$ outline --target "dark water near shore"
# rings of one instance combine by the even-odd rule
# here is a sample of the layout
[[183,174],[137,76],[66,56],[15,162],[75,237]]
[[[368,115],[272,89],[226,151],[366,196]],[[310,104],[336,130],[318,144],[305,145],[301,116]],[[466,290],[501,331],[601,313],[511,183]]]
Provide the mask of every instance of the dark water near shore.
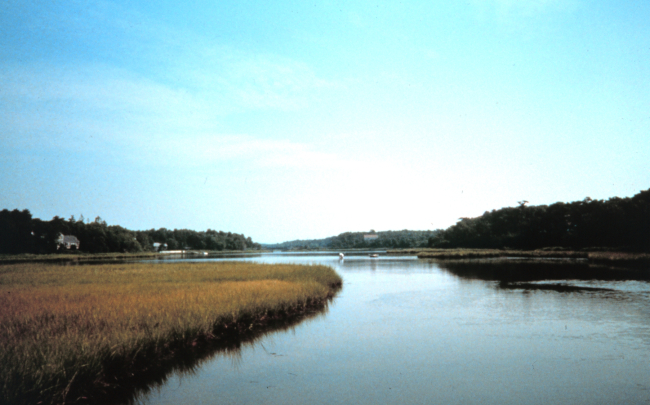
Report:
[[[322,315],[303,321],[288,331],[273,332],[233,353],[216,355],[191,371],[172,374],[163,385],[138,398],[134,403],[149,404],[549,404],[650,404],[650,283],[639,273],[612,272],[589,266],[579,261],[536,262],[532,260],[437,262],[405,257],[348,256],[341,263],[336,256],[271,254],[235,259],[268,263],[316,263],[330,265],[344,278],[344,287]],[[567,273],[571,280],[561,279]]]

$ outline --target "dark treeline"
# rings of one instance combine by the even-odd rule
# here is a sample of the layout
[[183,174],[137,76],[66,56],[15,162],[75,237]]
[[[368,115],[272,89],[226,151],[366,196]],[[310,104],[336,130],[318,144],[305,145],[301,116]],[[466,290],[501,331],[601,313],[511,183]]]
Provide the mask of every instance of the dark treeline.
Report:
[[[267,248],[276,249],[298,249],[302,250],[317,249],[339,249],[394,248],[409,248],[426,247],[430,238],[435,236],[439,231],[414,231],[408,230],[375,232],[371,230],[370,232],[346,232],[335,236],[322,239],[304,240],[296,240],[273,245],[263,245]],[[366,239],[363,235],[377,235],[377,239]]]
[[378,237],[372,240],[365,240],[363,236],[369,233],[359,232],[346,232],[332,238],[330,245],[332,249],[353,248],[409,248],[426,247],[429,239],[436,236],[439,231],[423,231],[402,230],[398,231],[393,231],[371,232],[371,234],[376,234]]
[[288,241],[276,244],[263,244],[262,247],[269,249],[277,249],[290,250],[294,249],[305,250],[312,250],[325,249],[329,248],[329,246],[333,237],[327,237],[329,238],[320,239],[298,240]]
[[429,239],[429,247],[440,248],[495,248],[536,249],[548,247],[555,247],[568,249],[603,248],[646,252],[650,251],[650,189],[641,192],[630,198],[611,198],[607,200],[593,200],[588,197],[581,201],[566,203],[559,202],[551,205],[527,206],[527,201],[521,201],[518,207],[511,207],[485,212],[482,216],[474,218],[461,218],[459,222]]
[[156,230],[142,231],[138,232],[146,233],[150,240],[167,244],[167,249],[172,250],[183,249],[187,248],[199,250],[217,250],[215,251],[230,250],[261,249],[261,245],[252,241],[250,237],[245,237],[244,235],[229,232],[217,231],[209,229],[203,233],[185,229],[179,229],[170,230],[163,228]]
[[164,228],[156,230],[134,231],[115,225],[110,226],[98,216],[94,221],[84,221],[83,215],[78,221],[73,216],[68,221],[57,216],[48,222],[33,217],[27,209],[22,211],[5,209],[0,212],[0,253],[5,254],[70,252],[56,241],[60,235],[73,235],[79,240],[79,251],[91,253],[154,251],[154,243],[158,243],[170,250],[186,249],[207,250],[243,250],[248,248],[259,249],[260,245],[243,235],[229,232],[208,230],[204,232],[182,229],[169,230]]

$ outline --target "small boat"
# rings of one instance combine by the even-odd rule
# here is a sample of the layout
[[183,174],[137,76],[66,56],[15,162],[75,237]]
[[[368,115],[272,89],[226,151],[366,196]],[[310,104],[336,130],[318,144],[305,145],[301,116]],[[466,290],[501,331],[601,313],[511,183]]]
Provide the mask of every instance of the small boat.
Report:
[[343,253],[339,253],[339,259],[343,260],[344,258],[344,254]]
[[369,257],[373,258],[377,258],[378,256],[378,254],[369,254]]

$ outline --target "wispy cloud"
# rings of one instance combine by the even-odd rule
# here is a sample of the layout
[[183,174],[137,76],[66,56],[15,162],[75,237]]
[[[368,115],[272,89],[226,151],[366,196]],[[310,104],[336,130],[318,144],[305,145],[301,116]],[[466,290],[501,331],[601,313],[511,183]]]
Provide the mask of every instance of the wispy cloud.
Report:
[[147,142],[161,142],[167,139],[178,139],[189,141],[193,137],[218,133],[218,122],[230,114],[266,110],[297,110],[308,107],[318,96],[319,92],[331,90],[336,84],[320,78],[304,63],[272,55],[250,55],[232,51],[219,54],[207,62],[194,65],[179,65],[175,71],[182,72],[182,77],[172,85],[157,77],[144,76],[126,69],[103,64],[55,64],[51,63],[11,64],[0,64],[0,101],[0,121],[9,137],[5,142],[20,143],[57,144],[57,138],[66,135],[67,139],[92,135],[113,141],[123,140],[133,143],[133,137]]
[[[5,147],[19,144],[62,145],[58,138],[65,136],[67,140],[84,139],[91,135],[106,141],[128,143],[134,138],[149,142],[160,142],[168,138],[190,140],[194,136],[219,133],[218,122],[231,114],[264,111],[294,111],[308,108],[317,102],[323,93],[337,88],[337,84],[318,75],[311,66],[299,60],[273,53],[259,53],[234,47],[203,36],[198,32],[171,27],[113,3],[98,1],[89,6],[81,2],[73,2],[67,7],[50,6],[33,8],[36,15],[28,17],[40,24],[24,24],[22,28],[30,35],[48,37],[63,36],[52,40],[53,45],[75,40],[81,45],[71,58],[29,58],[0,62],[0,121],[5,135],[2,142]],[[101,58],[94,57],[92,47],[103,46],[107,35],[119,43],[119,52],[113,46],[105,47]],[[10,7],[6,15],[28,19],[20,7]],[[24,48],[23,53],[27,55],[32,51]],[[14,38],[13,45],[21,42]]]
[[184,165],[201,166],[208,167],[215,164],[223,163],[227,164],[237,162],[237,166],[258,169],[291,169],[314,170],[358,170],[365,164],[357,159],[350,159],[334,151],[325,151],[310,143],[292,141],[285,139],[262,139],[258,137],[247,135],[207,135],[203,136],[195,136],[190,139],[168,139],[155,145],[150,146],[151,153],[164,158],[167,161],[177,162],[182,161]]
[[236,135],[220,133],[218,122],[229,114],[242,111],[299,109],[307,107],[314,93],[336,85],[318,77],[306,64],[270,55],[245,55],[236,51],[226,55],[214,56],[213,62],[218,59],[218,72],[209,76],[209,66],[202,65],[188,75],[183,86],[172,86],[154,78],[146,77],[125,69],[102,64],[59,65],[48,63],[18,64],[0,64],[0,104],[0,123],[6,132],[2,142],[5,148],[27,147],[66,150],[100,149],[113,146],[125,158],[154,161],[162,157],[165,162],[189,166],[208,165],[217,162],[246,161],[252,167],[318,169],[353,166],[353,161],[344,161],[335,154],[317,150],[313,145],[281,139],[270,140],[253,135]]
[[163,136],[212,129],[215,122],[215,104],[203,99],[201,95],[191,93],[184,89],[172,88],[124,70],[102,65],[66,66],[44,65],[4,65],[0,66],[0,83],[2,87],[0,117],[5,133],[5,141],[15,146],[22,145],[54,146],[73,149],[80,144],[74,141],[94,136],[97,141],[113,141],[135,137],[143,139],[154,139]]

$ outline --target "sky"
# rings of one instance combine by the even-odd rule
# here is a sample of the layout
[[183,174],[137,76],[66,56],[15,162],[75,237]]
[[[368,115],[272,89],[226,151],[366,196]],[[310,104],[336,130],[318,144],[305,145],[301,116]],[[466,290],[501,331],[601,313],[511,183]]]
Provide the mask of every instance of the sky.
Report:
[[632,196],[650,185],[650,1],[564,0],[370,1],[64,1],[7,0],[0,3],[0,209],[28,209],[35,218],[82,216],[135,230],[158,228],[213,229],[244,234],[261,243],[329,237],[346,231],[444,229],[463,217],[472,217],[525,200],[531,205]]

